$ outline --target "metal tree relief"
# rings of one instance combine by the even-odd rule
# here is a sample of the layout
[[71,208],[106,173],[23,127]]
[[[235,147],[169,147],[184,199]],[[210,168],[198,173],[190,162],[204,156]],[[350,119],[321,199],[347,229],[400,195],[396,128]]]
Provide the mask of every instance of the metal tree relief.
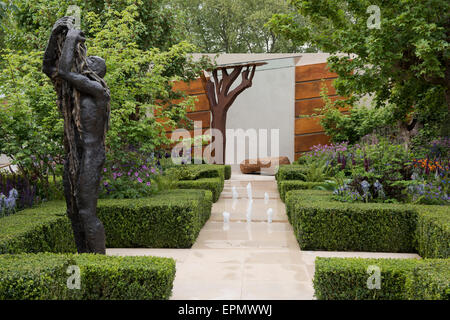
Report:
[[[204,83],[207,96],[209,101],[212,114],[212,119],[211,128],[219,130],[222,134],[222,152],[223,158],[221,163],[225,164],[226,134],[226,125],[227,113],[230,108],[238,96],[244,91],[252,86],[252,81],[254,77],[257,66],[265,65],[267,63],[251,63],[247,64],[230,66],[219,66],[212,71],[213,82],[210,77],[208,80],[202,73],[202,78]],[[233,85],[241,74],[241,82],[238,86],[231,90]],[[221,70],[221,78],[219,79],[218,71]],[[228,69],[232,69],[231,73],[228,72]]]
[[64,17],[57,21],[54,26],[44,56],[43,71],[53,82],[58,98],[58,105],[64,120],[64,145],[66,154],[65,158],[63,182],[67,208],[67,214],[71,221],[78,253],[94,253],[105,254],[105,233],[103,225],[96,215],[96,210],[101,174],[105,159],[105,137],[108,126],[110,110],[110,93],[107,85],[103,78],[106,73],[106,63],[101,57],[86,57],[85,39],[81,30],[75,29],[73,17]]

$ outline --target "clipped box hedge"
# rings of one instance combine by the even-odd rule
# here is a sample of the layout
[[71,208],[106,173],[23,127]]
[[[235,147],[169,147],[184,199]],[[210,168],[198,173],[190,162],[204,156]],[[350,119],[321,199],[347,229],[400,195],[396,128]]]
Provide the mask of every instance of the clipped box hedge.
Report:
[[313,189],[318,186],[319,186],[324,183],[318,182],[308,182],[296,180],[284,180],[278,182],[278,188],[281,200],[285,202],[286,193],[292,190],[302,190]]
[[172,190],[149,198],[139,199],[99,200],[97,211],[98,217],[104,224],[106,236],[106,245],[110,248],[135,248],[139,247],[154,248],[188,248],[192,246],[204,224],[209,218],[211,212],[212,200],[211,192],[207,190]]
[[344,203],[331,200],[331,194],[324,191],[308,190],[296,190],[287,192],[286,199],[286,209],[289,220],[293,226],[294,232],[302,250],[357,251],[386,252],[418,252],[423,258],[449,258],[450,233],[449,226],[449,208],[438,206],[422,206],[393,204],[359,203]]
[[[101,299],[116,300],[128,299],[137,300],[164,300],[169,298],[171,294],[175,275],[175,261],[169,258],[147,257],[118,257],[88,254],[77,255],[63,254],[40,253],[34,254],[0,255],[0,300],[22,299],[27,300],[64,300],[68,299],[83,300],[97,300]],[[68,278],[72,275],[68,272],[68,266],[78,266],[80,273],[80,289],[71,289],[67,288]]]
[[305,178],[308,171],[308,169],[301,165],[298,165],[295,164],[291,165],[280,165],[275,177],[278,182],[285,180],[296,180],[305,181]]
[[[97,213],[105,228],[107,247],[129,248],[134,247],[165,248],[189,248],[194,243],[202,227],[210,217],[212,202],[212,193],[207,190],[171,190],[164,193],[141,199],[99,200],[98,204]],[[57,253],[76,252],[72,229],[69,220],[66,216],[65,203],[60,201],[46,203],[33,209],[27,209],[10,216],[0,219],[0,254],[11,253],[23,253],[52,252]]]
[[232,169],[231,165],[224,165],[224,176],[225,180],[229,180],[231,177],[232,173]]
[[0,219],[0,254],[11,253],[20,253],[25,252],[29,253],[46,252],[53,252],[57,253],[64,252],[76,252],[76,248],[73,236],[71,225],[66,215],[65,201],[53,201],[39,205],[38,207],[26,209]]
[[[313,281],[316,297],[321,300],[388,300],[427,299],[449,299],[450,260],[383,259],[339,258],[316,258],[315,273]],[[368,272],[368,266],[379,266],[381,275],[380,289],[369,289],[367,283],[373,272]]]
[[182,180],[177,182],[177,188],[182,189],[192,189],[209,190],[212,194],[212,198],[213,202],[217,202],[224,187],[224,180],[220,177],[216,177],[212,178],[203,178],[196,180]]
[[435,260],[431,259],[429,260],[424,260],[423,263],[418,264],[411,274],[407,279],[406,286],[406,293],[409,299],[418,300],[450,300],[450,259],[437,259]]
[[174,167],[169,169],[169,172],[175,173],[180,180],[177,183],[177,188],[182,189],[197,189],[210,190],[213,195],[213,202],[217,202],[224,187],[224,181],[227,175],[231,175],[231,166],[205,164],[200,165],[183,165]]
[[422,257],[437,258],[450,258],[450,211],[449,207],[441,206],[417,206],[418,212],[418,217],[416,233],[416,238],[417,252],[419,252]]

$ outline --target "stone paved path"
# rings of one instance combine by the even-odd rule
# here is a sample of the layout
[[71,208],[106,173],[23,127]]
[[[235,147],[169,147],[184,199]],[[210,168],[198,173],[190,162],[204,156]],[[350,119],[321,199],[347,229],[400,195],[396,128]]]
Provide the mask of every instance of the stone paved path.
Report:
[[[170,257],[176,259],[177,269],[172,299],[181,299],[192,300],[196,299],[215,300],[239,299],[250,300],[276,300],[280,299],[293,300],[313,299],[314,292],[312,284],[315,257],[320,256],[332,257],[419,258],[414,254],[364,253],[340,252],[323,252],[301,251],[295,238],[285,212],[285,206],[280,200],[274,177],[233,174],[232,179],[225,182],[225,188],[218,202],[213,205],[211,217],[202,230],[192,249],[107,249],[107,255],[148,255]],[[246,214],[248,203],[246,187],[249,181],[252,185],[253,199],[252,222],[247,222]],[[266,212],[268,208],[273,208],[273,222],[269,225]],[[230,212],[230,221],[228,225],[223,223],[223,211]],[[233,202],[232,193],[233,185],[237,190],[239,195],[238,200]],[[266,191],[269,195],[269,202],[265,204],[264,197]]]

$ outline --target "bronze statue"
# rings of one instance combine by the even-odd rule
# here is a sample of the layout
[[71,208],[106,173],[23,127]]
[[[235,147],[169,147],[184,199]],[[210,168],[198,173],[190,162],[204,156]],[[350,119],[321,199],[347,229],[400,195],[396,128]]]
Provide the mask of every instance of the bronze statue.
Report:
[[44,56],[43,71],[52,81],[58,96],[58,105],[64,119],[64,144],[66,153],[63,182],[67,208],[67,214],[71,221],[78,253],[94,253],[105,254],[105,232],[102,222],[97,218],[96,210],[101,174],[105,160],[105,137],[108,127],[110,108],[110,93],[107,85],[103,78],[106,73],[106,65],[104,59],[94,56],[87,58],[84,34],[81,30],[74,29],[74,17],[65,17],[58,20],[54,26]]

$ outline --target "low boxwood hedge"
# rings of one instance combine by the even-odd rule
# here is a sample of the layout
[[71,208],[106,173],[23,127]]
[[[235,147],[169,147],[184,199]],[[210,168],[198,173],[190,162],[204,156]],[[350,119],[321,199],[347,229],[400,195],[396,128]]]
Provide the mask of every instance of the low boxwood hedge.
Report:
[[416,266],[411,274],[407,279],[406,286],[406,292],[409,299],[418,300],[450,300],[450,259],[445,259],[435,260],[431,259],[429,260],[425,260]]
[[177,182],[177,187],[180,189],[195,189],[208,190],[212,192],[212,198],[213,202],[217,202],[224,187],[224,182],[223,178],[219,177],[215,177],[213,178],[203,178],[195,180],[182,180]]
[[[202,227],[211,215],[212,195],[209,190],[172,190],[147,198],[139,199],[99,200],[97,213],[105,228],[107,247],[119,247],[188,248],[194,243]],[[65,203],[60,201],[46,203],[33,209],[27,209],[10,216],[0,219],[0,254],[11,253],[22,253],[53,252],[57,253],[76,252],[71,225],[65,213]]]
[[[450,268],[450,263],[449,259],[441,260],[392,259],[333,258],[316,258],[315,273],[313,281],[316,297],[321,300],[398,300],[427,298],[434,299],[448,299]],[[368,270],[368,266],[377,266],[380,270],[380,289],[374,288],[370,289],[368,285],[369,277],[373,276],[373,271]]]
[[292,190],[303,190],[312,189],[324,183],[319,182],[308,182],[296,180],[284,180],[278,182],[278,188],[281,200],[285,202],[286,193]]
[[209,218],[211,212],[212,200],[211,192],[206,190],[174,190],[144,199],[99,200],[97,212],[99,218],[104,224],[106,236],[106,245],[110,248],[135,248],[139,247],[156,248],[188,248],[192,246],[204,224]]
[[293,164],[295,165],[280,165],[275,177],[278,182],[285,180],[296,180],[305,181],[306,174],[308,170],[308,169],[303,166]]
[[71,226],[66,214],[65,202],[61,201],[52,201],[40,205],[34,208],[26,209],[18,212],[12,215],[0,218],[0,254],[25,252],[29,253],[46,252],[76,252],[76,249]]
[[225,180],[229,180],[230,179],[232,174],[232,170],[231,165],[224,165],[224,172]]
[[[34,254],[0,255],[0,300],[19,299],[27,300],[46,299],[56,299],[60,300],[71,299],[82,300],[86,299],[93,300],[103,299],[114,300],[124,299],[143,300],[161,300],[168,299],[171,295],[175,273],[175,261],[169,258],[147,257],[117,257],[88,254],[77,255],[63,254],[40,253]],[[80,273],[80,289],[69,289],[67,285],[70,275],[68,271],[69,266],[78,266]]]
[[387,252],[418,252],[423,258],[449,258],[449,208],[438,206],[420,206],[410,205],[365,203],[344,203],[331,200],[331,194],[324,191],[308,190],[295,190],[287,192],[286,199],[286,211],[300,246],[304,250],[358,251]]
[[450,258],[450,211],[449,207],[437,206],[417,206],[418,212],[418,217],[416,233],[416,238],[417,252],[419,252],[422,257],[437,258]]

